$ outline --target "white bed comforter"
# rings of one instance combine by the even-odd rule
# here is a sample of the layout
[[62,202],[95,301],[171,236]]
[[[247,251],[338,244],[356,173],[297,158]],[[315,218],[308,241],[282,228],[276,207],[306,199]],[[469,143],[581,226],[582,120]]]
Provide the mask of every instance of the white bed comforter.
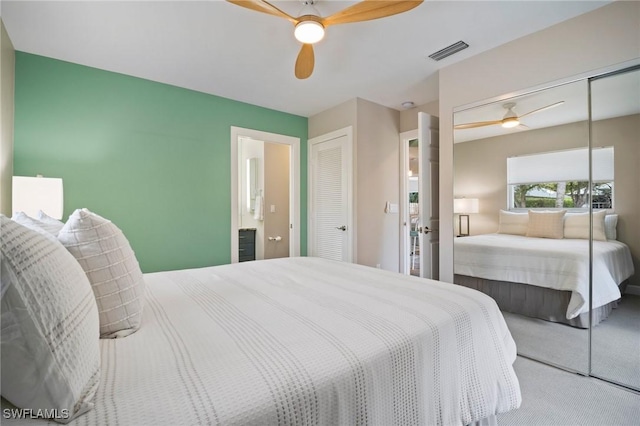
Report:
[[199,269],[146,274],[146,302],[141,330],[123,339],[101,340],[102,372],[94,409],[71,423],[75,425],[183,425],[206,424],[243,425],[285,425],[297,424],[336,425],[372,424],[385,425],[461,425],[517,408],[521,401],[520,388],[511,363],[516,359],[516,346],[494,301],[482,293],[459,286],[410,277],[366,267],[311,258],[294,258],[252,262]]
[[[572,292],[566,316],[568,320],[589,311],[589,240],[569,239],[549,239],[500,234],[487,234],[455,239],[454,273],[486,279],[522,283]],[[618,285],[635,273],[629,247],[618,241],[594,241],[593,250],[593,306],[597,308],[621,297]]]

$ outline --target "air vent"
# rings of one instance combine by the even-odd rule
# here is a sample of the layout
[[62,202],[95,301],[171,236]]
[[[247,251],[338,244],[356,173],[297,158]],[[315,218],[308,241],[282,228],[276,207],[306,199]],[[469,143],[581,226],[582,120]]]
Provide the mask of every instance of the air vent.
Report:
[[428,56],[436,61],[439,61],[469,47],[469,45],[463,41],[459,41],[432,54]]

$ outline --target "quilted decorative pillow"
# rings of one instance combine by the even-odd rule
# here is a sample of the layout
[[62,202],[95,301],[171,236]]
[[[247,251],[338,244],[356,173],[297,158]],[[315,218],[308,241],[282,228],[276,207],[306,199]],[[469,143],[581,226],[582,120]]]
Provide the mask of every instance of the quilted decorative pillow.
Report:
[[521,235],[524,236],[527,234],[528,225],[529,221],[529,217],[527,213],[518,213],[501,210],[500,209],[498,233],[503,234]]
[[77,259],[88,277],[94,292],[100,318],[100,335],[104,338],[124,337],[135,332],[140,327],[144,298],[144,285],[143,276],[134,253],[128,241],[120,229],[110,221],[86,209],[78,209],[70,217],[58,235],[58,239]]
[[44,410],[53,415],[55,420],[65,423],[93,407],[92,399],[98,387],[100,375],[99,324],[95,299],[86,275],[72,255],[58,242],[0,215],[2,314],[1,373],[2,396],[16,406],[23,409]]
[[[571,239],[589,239],[590,235],[590,229],[589,212],[583,213],[566,214],[564,221],[564,238]],[[604,210],[593,213],[593,236],[594,240],[606,241],[607,239],[605,232],[605,219],[606,211]]]
[[567,210],[557,211],[530,211],[528,212],[529,218],[529,222],[526,236],[531,237],[558,239],[562,239],[564,236],[564,225],[563,220]]
[[605,233],[607,240],[617,240],[617,230],[618,214],[610,214],[605,216],[605,220],[604,224],[605,228]]
[[37,231],[42,231],[46,232],[51,235],[56,236],[64,224],[50,217],[50,221],[45,221],[33,218],[27,215],[23,212],[15,212],[12,218],[12,220],[24,226]]

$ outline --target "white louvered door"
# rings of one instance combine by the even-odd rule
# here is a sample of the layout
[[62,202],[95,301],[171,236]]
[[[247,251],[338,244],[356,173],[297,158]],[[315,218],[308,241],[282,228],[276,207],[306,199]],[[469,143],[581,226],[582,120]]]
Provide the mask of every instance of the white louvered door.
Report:
[[310,211],[310,240],[310,255],[340,261],[351,261],[351,252],[349,248],[350,235],[352,231],[349,225],[349,166],[350,158],[347,151],[347,136],[340,136],[329,140],[311,144],[311,154]]

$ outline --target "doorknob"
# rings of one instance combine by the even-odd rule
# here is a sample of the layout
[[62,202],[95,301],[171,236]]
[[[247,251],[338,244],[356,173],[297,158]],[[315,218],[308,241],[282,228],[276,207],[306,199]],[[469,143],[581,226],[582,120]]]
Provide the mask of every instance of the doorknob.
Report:
[[336,228],[336,229],[344,231],[346,231],[347,228],[344,224],[343,226],[337,227]]
[[432,231],[427,227],[424,227],[424,234],[427,234]]

